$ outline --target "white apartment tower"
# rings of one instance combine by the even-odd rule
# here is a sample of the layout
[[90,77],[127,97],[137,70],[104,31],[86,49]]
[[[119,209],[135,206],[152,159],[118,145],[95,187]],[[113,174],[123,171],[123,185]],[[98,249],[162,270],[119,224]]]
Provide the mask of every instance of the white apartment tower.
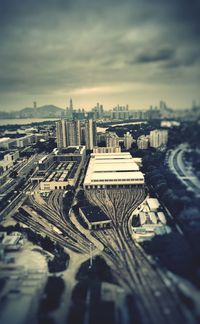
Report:
[[66,121],[63,119],[56,122],[56,131],[57,147],[60,148],[67,147],[68,143],[67,142],[67,134]]
[[89,119],[85,121],[85,135],[86,149],[93,150],[93,147],[96,146],[96,122],[91,119]]
[[110,132],[106,133],[106,147],[119,147],[119,138],[116,133],[115,133]]
[[149,140],[148,136],[142,135],[139,137],[138,136],[137,143],[138,149],[143,149],[141,150],[145,149],[148,149],[149,141]]
[[151,131],[150,134],[150,146],[156,148],[158,148],[163,145],[166,145],[168,140],[168,130],[156,130],[158,129]]
[[56,129],[57,147],[60,148],[70,146],[79,146],[81,143],[81,129],[80,122],[79,120],[71,121],[63,119],[57,122],[56,123]]
[[81,129],[80,120],[74,120],[72,121],[67,121],[67,127],[68,145],[71,146],[77,146],[81,144]]
[[130,132],[126,132],[126,134],[124,136],[124,145],[126,149],[127,150],[131,148],[133,141],[132,134],[131,136]]

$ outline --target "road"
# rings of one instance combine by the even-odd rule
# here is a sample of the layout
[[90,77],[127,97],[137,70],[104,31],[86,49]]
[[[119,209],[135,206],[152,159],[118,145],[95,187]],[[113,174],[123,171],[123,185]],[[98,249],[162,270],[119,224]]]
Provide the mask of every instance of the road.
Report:
[[193,191],[198,194],[200,194],[200,182],[199,180],[191,170],[188,170],[187,166],[185,164],[184,159],[184,155],[187,149],[187,147],[182,145],[177,148],[177,149],[170,151],[168,158],[168,163],[169,167],[173,173],[175,173],[177,177],[181,180],[183,184],[185,184],[187,188]]

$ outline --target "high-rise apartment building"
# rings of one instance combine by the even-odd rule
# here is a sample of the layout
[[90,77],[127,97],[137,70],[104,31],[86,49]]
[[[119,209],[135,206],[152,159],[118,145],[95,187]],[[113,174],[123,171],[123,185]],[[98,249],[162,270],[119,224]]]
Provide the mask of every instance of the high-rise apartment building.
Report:
[[111,132],[107,132],[109,133],[106,133],[106,147],[119,147],[119,138],[116,133]]
[[68,143],[67,142],[67,135],[66,120],[63,119],[56,122],[56,131],[57,147],[60,148],[67,147]]
[[129,133],[131,132],[126,132],[126,134],[124,136],[124,146],[126,149],[127,150],[131,148],[133,142],[133,138],[131,134]]
[[78,120],[71,120],[73,121],[68,121],[66,122],[67,128],[67,142],[69,146],[77,146],[81,144],[81,128],[80,121]]
[[140,135],[142,136],[138,137],[137,142],[138,149],[143,149],[141,150],[145,149],[148,149],[149,141],[149,137],[144,135]]
[[81,128],[80,121],[78,120],[73,120],[71,121],[63,119],[57,122],[56,123],[56,129],[57,147],[60,148],[61,148],[69,146],[77,146],[81,144]]
[[96,122],[92,119],[87,119],[85,122],[85,135],[86,149],[92,150],[95,145],[96,147]]
[[158,129],[151,131],[150,134],[150,146],[156,148],[158,148],[163,145],[166,145],[168,140],[168,130],[156,130]]

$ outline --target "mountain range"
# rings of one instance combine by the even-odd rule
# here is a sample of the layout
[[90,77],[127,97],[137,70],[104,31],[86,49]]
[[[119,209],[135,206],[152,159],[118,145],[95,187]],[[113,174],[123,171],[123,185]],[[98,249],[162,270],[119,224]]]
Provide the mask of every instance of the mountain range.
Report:
[[60,117],[64,115],[65,111],[63,108],[57,107],[53,105],[45,105],[37,108],[33,108],[27,107],[17,111],[9,112],[4,112],[0,111],[0,119],[7,119],[26,118],[55,118]]

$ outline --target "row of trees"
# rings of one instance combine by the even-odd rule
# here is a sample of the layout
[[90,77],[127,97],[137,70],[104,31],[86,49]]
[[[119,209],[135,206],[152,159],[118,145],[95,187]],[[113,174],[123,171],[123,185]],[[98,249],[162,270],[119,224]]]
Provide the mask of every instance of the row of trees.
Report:
[[190,144],[191,148],[195,149],[200,147],[199,137],[200,139],[200,124],[197,122],[182,122],[179,127],[174,127],[170,129],[169,128],[168,148],[173,148],[185,142]]
[[[189,262],[192,268],[195,264],[197,270],[199,266],[200,248],[200,202],[199,200],[192,191],[188,191],[186,187],[169,169],[165,161],[165,153],[161,152],[155,152],[147,150],[143,159],[143,171],[145,174],[146,182],[150,190],[153,194],[157,194],[160,200],[168,209],[179,224],[184,232],[187,239],[193,251],[193,256],[192,261]],[[177,272],[184,272],[184,262],[180,261],[179,263],[182,264],[182,269],[172,262],[171,261],[170,268],[176,267]],[[164,240],[158,244],[164,245],[164,243],[169,242],[168,238],[164,239],[159,237],[158,240]],[[180,246],[179,241],[178,235],[176,238],[176,246]],[[153,249],[155,248],[154,242],[152,242],[151,247]],[[187,260],[191,259],[191,256],[187,256]],[[187,273],[189,268],[185,264],[185,269],[187,268]],[[170,258],[167,259],[170,263]],[[172,253],[172,260],[174,258]],[[171,247],[169,251],[172,251]],[[182,260],[184,261],[184,256]],[[155,244],[157,244],[156,240]]]

